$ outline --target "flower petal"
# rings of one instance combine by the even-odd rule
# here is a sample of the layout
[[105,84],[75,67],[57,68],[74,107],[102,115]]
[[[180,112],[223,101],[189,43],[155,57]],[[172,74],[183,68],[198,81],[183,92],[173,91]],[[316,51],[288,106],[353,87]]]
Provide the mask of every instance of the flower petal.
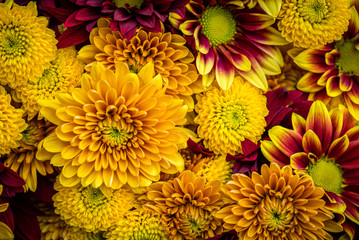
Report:
[[300,67],[306,70],[310,71],[314,73],[323,73],[328,70],[332,68],[331,66],[327,66],[325,63],[325,52],[313,49],[308,49],[306,50],[305,50],[299,54],[294,58],[294,62]]
[[323,152],[322,149],[322,145],[318,137],[312,130],[308,130],[303,136],[303,138],[302,142],[303,148],[307,154],[309,153],[313,153],[318,159],[322,156]]
[[290,166],[294,169],[299,170],[303,170],[307,168],[310,163],[310,161],[307,154],[303,152],[299,152],[297,153],[296,153],[291,156],[290,157]]
[[359,146],[359,140],[357,140],[349,143],[349,145],[346,151],[339,157],[341,158],[336,159],[336,163],[338,163],[341,167],[349,169],[354,169],[358,168],[359,160],[359,150],[358,152]]
[[190,36],[194,35],[195,30],[200,24],[201,23],[197,20],[190,20],[186,21],[179,26],[179,28],[182,32],[184,34]]
[[288,129],[281,126],[276,126],[269,130],[268,134],[270,138],[278,149],[281,151],[288,157],[298,152],[302,152],[302,148],[301,146],[302,140],[302,136],[293,130]]
[[214,53],[212,49],[211,48],[207,54],[204,54],[199,52],[196,59],[196,64],[198,71],[201,75],[206,75],[211,72],[215,62],[215,57]]
[[339,138],[334,140],[330,146],[327,155],[328,159],[332,158],[337,159],[348,149],[349,145],[349,139],[347,135],[343,135],[343,136]]
[[333,77],[329,77],[326,83],[326,89],[328,96],[332,97],[336,97],[340,95],[343,92],[340,89],[339,84],[340,80],[339,77],[335,76],[331,76]]
[[325,191],[325,193],[328,198],[329,199],[325,199],[326,203],[325,207],[336,213],[338,213],[340,214],[344,212],[346,208],[346,204],[345,203],[341,197],[334,193]]
[[202,28],[202,26],[200,25],[196,27],[194,32],[194,36],[196,48],[200,53],[206,54],[209,52],[210,48],[210,44],[209,40],[204,34],[200,33],[200,31]]
[[225,56],[218,52],[217,58],[216,61],[216,78],[219,85],[223,90],[226,90],[230,88],[234,79],[235,73],[234,66],[227,60]]
[[340,76],[339,87],[341,91],[346,92],[350,91],[351,90],[353,85],[353,81],[352,77],[348,76],[347,75],[346,73],[342,73]]
[[297,86],[298,89],[304,92],[317,92],[323,89],[324,87],[317,84],[317,83],[321,76],[321,74],[311,73],[313,72],[308,72],[298,81]]
[[272,141],[271,141],[266,140],[261,143],[261,150],[264,156],[268,161],[277,163],[278,164],[281,166],[284,166],[289,164],[290,162],[288,157],[282,153],[282,151],[277,148]]

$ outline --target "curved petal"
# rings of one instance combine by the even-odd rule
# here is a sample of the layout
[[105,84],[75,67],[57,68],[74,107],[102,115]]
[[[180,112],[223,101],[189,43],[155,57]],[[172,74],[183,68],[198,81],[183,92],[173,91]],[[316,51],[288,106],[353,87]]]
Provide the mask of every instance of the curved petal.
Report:
[[298,114],[296,113],[292,113],[292,122],[293,130],[297,132],[301,135],[303,135],[305,133],[306,129],[306,122],[304,118]]
[[215,62],[215,55],[212,49],[211,48],[207,54],[204,54],[199,52],[196,59],[196,64],[198,71],[201,75],[205,75],[211,72]]
[[262,0],[258,0],[258,3],[265,12],[269,15],[275,18],[277,17],[281,8],[282,4],[282,0],[274,0],[268,1]]
[[310,161],[307,154],[303,152],[299,152],[294,154],[290,157],[290,165],[293,169],[300,170],[305,170],[308,166],[310,163]]
[[359,150],[358,152],[359,146],[359,140],[357,140],[349,143],[349,145],[345,153],[344,153],[339,157],[341,158],[336,159],[336,163],[338,163],[341,167],[349,169],[354,169],[358,168],[359,162]]
[[226,90],[230,88],[234,79],[235,73],[234,66],[227,60],[225,56],[218,52],[216,64],[216,78],[219,85],[223,90]]
[[328,70],[322,74],[321,75],[319,79],[317,80],[317,84],[324,87],[325,85],[326,87],[326,84],[329,78],[333,76],[337,76],[338,74],[338,70],[336,69],[331,69],[329,70]]
[[321,74],[311,73],[313,72],[308,72],[298,81],[297,86],[298,89],[304,92],[317,92],[323,89],[324,87],[325,86],[321,86],[317,83],[321,76]]
[[276,126],[269,130],[268,134],[270,138],[278,149],[284,153],[285,155],[289,157],[294,154],[298,152],[302,152],[302,136],[293,130],[288,129],[281,126]]
[[349,139],[347,135],[343,135],[343,136],[339,138],[334,140],[330,146],[328,152],[327,157],[328,159],[332,158],[337,159],[348,149],[349,145]]
[[307,117],[306,128],[307,132],[310,128],[318,136],[320,141],[322,144],[322,148],[323,152],[326,152],[332,139],[332,125],[328,110],[327,109],[323,102],[319,101],[315,101],[312,105],[310,109]]
[[190,20],[183,22],[179,27],[179,28],[182,32],[184,34],[190,36],[194,35],[194,32],[198,25],[199,27],[200,23],[198,20]]
[[209,40],[204,34],[200,33],[200,31],[202,28],[200,24],[199,26],[197,26],[194,32],[194,36],[196,48],[200,53],[206,54],[209,52],[210,48],[210,44]]
[[272,27],[267,27],[267,28],[256,31],[243,31],[243,33],[246,37],[252,41],[260,44],[276,46],[289,44],[288,43],[288,41],[284,38],[281,35],[279,31]]
[[277,163],[278,164],[281,166],[284,166],[290,164],[290,159],[285,155],[276,147],[272,141],[264,140],[266,141],[262,141],[261,146],[261,150],[264,156],[268,161]]
[[349,94],[343,94],[343,95],[345,102],[346,106],[348,109],[351,115],[357,120],[359,120],[359,104],[354,104],[356,103],[352,102],[348,95]]
[[328,198],[328,199],[323,198],[326,202],[326,203],[325,207],[336,213],[343,214],[346,208],[346,205],[342,198],[336,194],[334,193],[325,191],[325,193]]
[[245,72],[250,71],[251,67],[251,63],[247,57],[247,56],[244,55],[240,53],[237,53],[237,51],[233,52],[229,51],[232,49],[229,47],[228,46],[229,50],[226,49],[226,47],[222,46],[222,45],[217,48],[219,48],[218,51],[222,53],[227,59],[229,61],[238,69]]
[[347,93],[347,94],[352,102],[356,104],[359,104],[359,77],[357,76],[355,76],[355,79],[353,85],[351,89],[352,90]]
[[275,22],[275,18],[266,14],[256,13],[242,13],[244,12],[237,14],[236,19],[236,21],[240,22],[241,24],[240,23],[241,28],[251,31],[262,30],[270,26],[271,25]]
[[328,96],[332,97],[336,97],[343,93],[342,92],[340,89],[339,84],[340,80],[338,76],[331,76],[333,77],[329,77],[326,83],[326,89]]
[[346,217],[347,217],[352,221],[357,224],[359,224],[359,212],[357,208],[352,204],[351,205],[350,199],[349,201],[345,201],[346,205],[346,209],[344,213]]
[[340,77],[339,86],[340,90],[344,92],[347,92],[351,90],[353,85],[353,80],[351,76],[347,76],[347,74],[346,73],[342,73]]
[[294,58],[294,62],[300,67],[306,70],[310,71],[314,73],[322,73],[332,68],[331,66],[327,66],[325,63],[325,52],[313,49],[307,49],[300,53]]
[[323,153],[322,149],[322,145],[318,137],[312,130],[308,130],[303,136],[303,138],[302,142],[303,148],[307,154],[309,153],[313,153],[318,159],[321,158],[321,157]]

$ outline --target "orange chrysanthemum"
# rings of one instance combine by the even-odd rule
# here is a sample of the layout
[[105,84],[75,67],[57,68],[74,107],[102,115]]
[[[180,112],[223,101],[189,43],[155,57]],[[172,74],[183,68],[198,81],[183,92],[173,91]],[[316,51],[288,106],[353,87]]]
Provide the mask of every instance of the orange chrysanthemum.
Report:
[[119,63],[116,67],[116,73],[100,64],[93,64],[91,74],[83,74],[81,88],[75,88],[71,94],[58,94],[55,100],[42,102],[43,107],[41,112],[47,119],[58,125],[55,133],[47,137],[44,141],[43,147],[49,152],[53,153],[51,163],[56,166],[63,167],[60,177],[60,182],[66,186],[73,186],[80,182],[85,186],[91,185],[97,187],[104,185],[116,189],[127,183],[133,187],[149,186],[153,181],[158,181],[160,172],[175,173],[184,168],[184,161],[178,150],[178,145],[185,144],[188,138],[183,129],[178,126],[186,123],[185,115],[187,111],[187,107],[183,105],[183,101],[166,94],[160,76],[152,77],[154,72],[152,64],[145,65],[138,74],[131,73],[125,63]]
[[11,4],[0,3],[0,83],[4,85],[8,84],[12,88],[25,84],[29,78],[40,77],[44,69],[48,66],[48,62],[52,60],[55,56],[56,46],[57,41],[53,30],[47,28],[48,22],[45,16],[37,17],[37,11],[36,2],[29,2],[27,6],[19,6],[15,4],[10,8]]
[[[40,99],[54,99],[58,93],[67,93],[72,91],[79,83],[80,78],[83,72],[83,64],[76,57],[76,49],[69,47],[71,48],[58,49],[56,53],[56,58],[50,62],[50,65],[43,72],[41,77],[29,79],[27,83],[15,89],[12,93],[15,101],[22,102],[22,107],[27,114],[27,119],[33,119],[39,111],[41,107],[37,102]],[[38,119],[42,118],[41,114],[39,114]]]
[[44,176],[51,174],[55,171],[49,161],[42,161],[36,158],[37,148],[40,141],[51,132],[55,128],[52,124],[47,121],[43,120],[36,120],[34,119],[28,122],[28,126],[25,130],[21,132],[22,138],[19,142],[20,146],[18,148],[14,148],[7,156],[4,162],[5,166],[9,167],[20,175],[24,179],[26,183],[25,188],[27,190],[36,191],[37,187],[37,175],[38,173]]
[[147,196],[149,200],[145,207],[153,209],[164,216],[166,226],[170,234],[170,238],[175,240],[190,239],[206,239],[220,234],[223,230],[221,221],[212,217],[219,209],[223,203],[221,198],[220,189],[221,184],[219,180],[212,181],[208,183],[203,177],[197,177],[193,172],[186,170],[177,177],[167,182],[158,182],[149,186],[147,190]]
[[11,97],[1,85],[0,87],[0,145],[0,156],[6,154],[10,153],[11,149],[19,147],[18,141],[22,138],[21,132],[26,129],[27,125],[24,119],[22,119],[23,113],[22,109],[15,109],[11,104]]
[[256,239],[261,240],[265,240],[269,239],[276,240],[286,239],[291,240],[304,239],[302,240],[325,239],[333,239],[326,230],[338,232],[343,229],[332,220],[334,216],[329,210],[325,208],[325,201],[321,199],[324,194],[324,189],[314,186],[312,179],[308,176],[299,176],[293,174],[291,167],[287,166],[281,169],[278,165],[273,163],[269,166],[263,164],[261,170],[261,175],[254,171],[251,178],[243,174],[236,174],[232,175],[232,180],[222,187],[222,190],[227,197],[226,201],[227,205],[216,213],[216,217],[223,219],[224,223],[223,227],[228,230],[235,229],[240,239],[252,240]]
[[202,89],[201,81],[197,81],[198,75],[196,68],[193,63],[195,57],[185,45],[187,41],[179,35],[168,32],[164,33],[154,33],[141,30],[137,31],[133,37],[129,40],[123,37],[119,31],[112,31],[110,27],[110,19],[99,19],[98,24],[98,28],[94,28],[90,35],[90,39],[91,45],[85,46],[80,50],[78,58],[82,60],[90,65],[96,61],[100,62],[114,71],[116,62],[124,62],[128,64],[131,71],[138,72],[147,62],[153,62],[155,67],[155,73],[161,75],[167,88],[166,93],[174,96],[178,96],[185,100],[185,104],[188,104],[189,109],[193,109],[194,103],[191,95],[195,93],[199,93]]

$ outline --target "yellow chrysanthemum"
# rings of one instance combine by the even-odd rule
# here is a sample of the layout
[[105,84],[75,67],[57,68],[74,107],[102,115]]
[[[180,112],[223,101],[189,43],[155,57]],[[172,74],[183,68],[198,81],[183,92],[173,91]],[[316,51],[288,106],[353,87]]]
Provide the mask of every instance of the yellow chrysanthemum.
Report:
[[25,130],[21,132],[22,137],[19,142],[20,146],[11,150],[11,151],[7,156],[4,162],[5,166],[9,167],[20,175],[24,179],[26,183],[25,190],[29,189],[34,192],[37,188],[37,173],[45,176],[54,172],[53,168],[49,161],[42,161],[36,158],[37,147],[40,141],[50,132],[55,128],[52,124],[47,121],[43,120],[36,120],[34,119],[28,122],[28,126]]
[[22,119],[23,114],[23,110],[19,109],[15,109],[11,104],[11,97],[1,85],[0,88],[0,156],[9,153],[11,149],[19,147],[18,141],[22,138],[21,132],[26,129],[27,125],[24,119]]
[[202,89],[202,83],[198,79],[198,74],[196,68],[193,63],[194,57],[190,50],[185,46],[186,41],[182,36],[168,32],[164,33],[155,33],[138,30],[130,40],[123,37],[119,31],[112,31],[110,28],[110,19],[98,19],[98,28],[94,28],[90,35],[90,39],[91,45],[85,46],[80,50],[78,58],[82,60],[90,65],[96,61],[103,63],[106,67],[114,70],[117,62],[127,62],[132,72],[138,72],[147,62],[153,62],[155,67],[155,73],[161,75],[163,79],[163,84],[167,86],[166,94],[181,97],[190,110],[194,108],[194,102],[191,96],[195,93],[199,93]]
[[309,0],[305,1],[301,0],[285,0],[278,17],[280,20],[278,24],[278,27],[283,37],[285,37],[288,42],[293,42],[294,46],[306,48],[314,48],[322,46],[332,42],[335,40],[340,40],[343,34],[348,28],[350,16],[349,5],[349,1],[345,0]]
[[167,231],[162,220],[162,216],[156,212],[142,209],[136,209],[128,213],[113,226],[109,229],[105,235],[105,239],[116,240],[120,239],[123,240],[168,240],[169,236]]
[[56,214],[52,211],[46,211],[46,214],[44,215],[37,216],[41,233],[41,240],[63,240],[63,234],[67,225],[60,217],[60,216]]
[[191,152],[187,150],[182,150],[182,154],[185,160],[185,169],[190,170],[200,177],[204,177],[208,183],[209,181],[220,180],[222,184],[224,184],[231,180],[231,175],[233,171],[233,167],[234,163],[233,161],[226,161],[226,156],[204,156],[201,154],[196,154]]
[[[54,99],[58,93],[70,93],[79,83],[80,78],[83,71],[83,64],[76,57],[76,51],[74,47],[70,47],[68,48],[58,49],[56,53],[56,58],[50,62],[50,66],[45,69],[40,77],[30,79],[26,84],[16,88],[13,92],[14,100],[23,103],[22,107],[27,113],[28,119],[32,119],[39,111],[41,107],[36,103],[40,99]],[[39,114],[38,119],[42,118],[41,114]]]
[[[8,240],[10,239],[14,239],[14,235],[12,231],[9,227],[9,226],[4,223],[5,222],[0,222],[0,239]],[[0,206],[0,213],[3,212],[5,212],[9,206],[9,204],[7,203],[1,203]],[[0,197],[3,191],[3,185],[0,184]]]
[[36,2],[29,2],[27,6],[19,6],[14,3],[11,9],[10,4],[0,3],[0,83],[4,85],[8,85],[12,88],[25,84],[30,78],[40,77],[44,69],[48,66],[48,62],[52,60],[55,56],[56,46],[57,41],[53,30],[47,28],[48,22],[45,16],[37,17],[37,11]]
[[220,187],[221,183],[218,179],[209,183],[202,177],[197,177],[193,172],[186,170],[177,177],[166,182],[158,182],[153,184],[148,187],[147,192],[148,201],[145,206],[150,209],[152,209],[163,215],[164,220],[167,229],[170,235],[170,239],[178,240],[187,239],[206,239],[221,234],[223,230],[222,223],[219,219],[215,219],[213,216],[223,204],[220,192]]
[[341,226],[332,220],[334,216],[332,212],[325,208],[325,202],[322,198],[324,194],[324,189],[315,186],[311,178],[307,176],[302,176],[294,175],[291,167],[287,166],[280,168],[279,165],[273,163],[269,166],[263,164],[261,170],[261,175],[254,171],[251,178],[243,174],[236,174],[232,175],[232,180],[222,187],[222,190],[226,196],[226,206],[216,213],[216,217],[223,219],[224,223],[223,227],[227,230],[235,229],[240,239],[252,240],[256,239],[261,240],[280,240],[284,239],[293,240],[333,239],[326,230],[337,232],[343,231]]
[[255,143],[259,140],[265,129],[266,123],[265,118],[268,113],[266,105],[266,98],[260,90],[246,81],[243,81],[240,77],[236,77],[232,85],[228,90],[224,90],[214,87],[202,94],[197,96],[198,102],[195,107],[195,111],[199,114],[193,119],[198,126],[197,134],[203,140],[204,146],[216,154],[221,154],[225,155],[228,153],[234,155],[242,152],[241,142],[248,139]]
[[63,234],[63,240],[102,240],[106,239],[104,236],[105,232],[101,231],[87,231],[84,229],[76,227],[71,226],[67,226]]
[[[54,155],[51,160],[52,165],[63,167],[60,177],[60,182],[66,186],[73,186],[80,182],[84,186],[91,185],[96,188],[102,185],[116,189],[127,183],[132,187],[148,186],[154,181],[158,181],[161,170],[172,174],[182,170],[185,162],[178,151],[178,145],[185,144],[188,138],[183,128],[176,127],[186,123],[185,115],[187,110],[182,101],[166,94],[159,75],[153,78],[153,65],[149,64],[143,68],[138,74],[131,73],[124,63],[119,63],[116,67],[116,72],[105,68],[102,63],[92,65],[91,74],[84,74],[82,79],[81,88],[75,88],[71,94],[58,94],[56,99],[51,101],[42,101],[42,114],[49,120],[58,125],[54,134],[48,136],[44,141],[43,147]],[[47,156],[38,156],[42,159]]]
[[54,185],[54,189],[58,191],[53,197],[55,209],[55,213],[60,215],[63,220],[69,225],[86,229],[88,231],[95,231],[99,230],[104,231],[117,222],[127,211],[133,207],[134,195],[131,191],[122,188],[115,190],[104,187],[98,188],[94,188],[90,186],[84,187],[79,184],[72,187],[65,187],[57,180]]

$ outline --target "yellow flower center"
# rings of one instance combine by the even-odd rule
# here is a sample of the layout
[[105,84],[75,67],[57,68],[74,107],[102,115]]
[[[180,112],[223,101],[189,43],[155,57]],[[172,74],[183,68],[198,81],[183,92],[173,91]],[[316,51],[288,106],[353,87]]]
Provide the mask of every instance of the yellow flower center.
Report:
[[269,196],[263,200],[261,206],[263,209],[262,213],[264,214],[261,216],[263,219],[264,225],[268,231],[275,232],[282,231],[288,227],[291,223],[293,219],[294,213],[293,215],[294,209],[294,208],[292,204],[288,203],[288,199],[279,199],[275,197],[269,197]]
[[343,40],[336,44],[336,48],[339,52],[340,53],[340,57],[336,60],[336,66],[339,70],[341,73],[345,73],[350,76],[359,74],[359,51],[356,47],[354,41],[355,40],[347,40],[343,41]]
[[19,27],[16,27],[11,24],[7,25],[0,26],[0,58],[10,59],[14,59],[23,55],[24,55],[28,48],[27,33],[21,31]]
[[81,194],[86,208],[89,209],[95,209],[100,206],[105,204],[108,200],[108,198],[104,195],[100,189],[91,187],[92,186],[85,187],[87,188],[82,189]]
[[107,119],[104,121],[99,123],[99,129],[101,129],[101,131],[103,138],[103,142],[106,142],[106,144],[112,147],[119,146],[124,146],[126,145],[128,141],[133,135],[129,129],[128,130],[128,125],[122,121],[116,121],[113,119]]
[[223,8],[219,6],[213,6],[215,7],[210,7],[205,10],[200,18],[200,22],[202,26],[202,33],[209,39],[210,43],[216,46],[227,43],[234,39],[236,32],[236,22],[231,12],[227,9]]
[[341,192],[343,181],[343,176],[342,178],[343,173],[342,168],[338,165],[332,160],[326,160],[322,157],[317,163],[313,164],[311,164],[308,168],[308,173],[312,178],[315,185],[315,186],[320,187],[329,192],[332,192],[337,194]]
[[60,73],[60,71],[57,67],[56,65],[52,65],[51,63],[51,66],[43,71],[43,72],[42,76],[38,79],[37,86],[38,90],[46,91],[57,90],[57,84],[59,84],[61,85],[63,79],[59,79],[58,77]]
[[127,3],[129,7],[137,7],[139,10],[141,6],[144,1],[145,0],[114,0],[113,3],[117,6],[115,7],[122,8],[120,7],[125,8],[126,6]]
[[234,104],[230,104],[227,106],[223,107],[221,112],[218,112],[218,114],[222,120],[222,121],[227,128],[235,129],[239,128],[247,123],[246,108],[246,107],[239,104],[238,105]]
[[325,0],[299,0],[297,4],[298,10],[298,12],[303,19],[308,21],[311,23],[318,23],[325,19],[329,11],[329,8],[328,10],[330,3]]

